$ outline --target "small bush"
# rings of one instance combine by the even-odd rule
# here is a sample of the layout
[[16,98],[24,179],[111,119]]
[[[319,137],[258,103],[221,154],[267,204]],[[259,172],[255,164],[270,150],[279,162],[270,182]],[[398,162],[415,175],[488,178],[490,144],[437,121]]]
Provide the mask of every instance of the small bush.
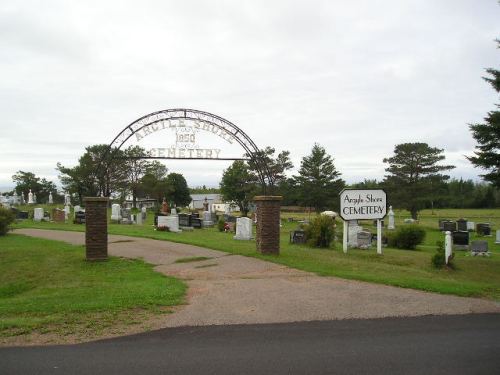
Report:
[[218,220],[217,225],[218,230],[221,232],[225,231],[225,222],[223,218],[222,218]]
[[309,225],[305,226],[305,230],[309,245],[314,247],[327,248],[329,247],[334,238],[335,233],[334,226],[334,219],[328,216],[324,215],[320,215],[313,219]]
[[11,229],[10,226],[14,221],[15,219],[14,215],[11,210],[1,207],[0,208],[0,236],[6,235],[9,230]]
[[416,225],[405,225],[396,230],[396,232],[390,233],[388,236],[388,245],[391,247],[395,247],[401,249],[415,250],[417,245],[421,244],[425,237],[426,233],[424,229]]
[[[446,266],[444,241],[437,241],[436,243],[437,247],[436,250],[436,254],[432,257],[431,261],[432,265],[436,268],[441,268],[445,266]],[[454,254],[452,254],[450,258],[447,266],[451,268],[453,268],[452,260],[454,256]]]

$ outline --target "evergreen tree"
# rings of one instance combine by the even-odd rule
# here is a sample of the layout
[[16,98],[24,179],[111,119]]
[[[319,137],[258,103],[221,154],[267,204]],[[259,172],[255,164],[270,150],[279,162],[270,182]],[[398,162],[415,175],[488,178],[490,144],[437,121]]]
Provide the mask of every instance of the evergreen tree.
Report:
[[[484,169],[488,172],[480,176],[486,181],[491,182],[498,190],[500,187],[500,112],[498,109],[500,105],[496,104],[497,110],[489,112],[485,118],[483,124],[473,124],[469,125],[471,131],[474,138],[478,144],[474,153],[475,155],[468,158],[474,166]],[[490,83],[497,92],[500,92],[500,71],[491,68],[486,70],[491,76],[489,77],[483,77],[486,81]],[[497,41],[500,48],[500,40]]]
[[439,173],[451,169],[455,166],[447,165],[438,165],[437,163],[445,159],[442,149],[434,148],[425,143],[403,143],[395,146],[394,152],[394,156],[388,158],[384,158],[382,162],[390,164],[386,171],[390,174],[385,176],[384,185],[388,191],[392,204],[411,211],[412,218],[417,219],[418,211],[426,206],[426,204],[433,201],[438,193],[442,188],[442,183],[450,177]]
[[338,208],[338,195],[345,185],[344,181],[338,177],[341,175],[336,169],[333,162],[333,158],[327,154],[325,149],[318,144],[315,143],[309,156],[303,157],[299,171],[299,175],[294,177],[298,189],[299,201],[302,206],[313,207],[317,213],[325,209]]

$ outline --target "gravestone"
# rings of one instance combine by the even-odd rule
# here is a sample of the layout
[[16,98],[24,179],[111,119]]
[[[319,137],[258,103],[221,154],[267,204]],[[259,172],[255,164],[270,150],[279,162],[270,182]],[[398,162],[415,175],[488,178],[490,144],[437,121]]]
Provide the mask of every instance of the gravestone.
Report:
[[388,216],[389,218],[388,225],[388,229],[390,230],[394,230],[395,228],[395,215],[392,209],[392,206],[389,206],[389,212]]
[[471,232],[474,231],[475,231],[475,223],[470,221],[467,221],[467,230]]
[[169,206],[167,202],[165,201],[167,200],[163,200],[161,208],[161,212],[165,214],[168,214],[169,210]]
[[200,229],[202,228],[202,219],[195,217],[194,216],[191,220],[191,225],[193,228]]
[[358,246],[358,233],[362,231],[363,229],[360,225],[359,227],[357,220],[356,220],[349,222],[348,235],[348,247],[352,247],[357,248]]
[[169,227],[170,230],[170,228],[168,225],[169,223],[167,219],[169,217],[166,215],[158,215],[156,218],[157,223],[156,226],[159,227]]
[[191,225],[191,215],[185,214],[180,213],[178,216],[179,216],[179,226],[182,227],[190,227]]
[[121,209],[120,205],[115,203],[116,204],[112,204],[112,209],[111,220],[113,221],[120,222],[121,220]]
[[479,223],[476,225],[476,229],[478,236],[487,236],[491,235],[491,227],[489,223]]
[[65,198],[64,202],[65,206],[67,206],[71,205],[71,198],[69,194],[67,193],[65,194]]
[[460,231],[467,231],[467,220],[463,219],[459,219],[458,221],[457,219],[457,230]]
[[500,229],[497,229],[496,232],[496,239],[495,243],[498,244],[500,244]]
[[131,215],[131,210],[128,208],[124,208],[122,209],[121,210],[121,218],[122,216],[121,223],[124,224],[131,224],[133,223]]
[[177,210],[175,207],[171,209],[171,215],[177,215]]
[[303,244],[307,242],[306,234],[304,230],[295,230],[291,232],[290,233],[290,243],[295,244]]
[[34,204],[33,195],[33,193],[32,193],[30,188],[28,195],[28,204]]
[[53,196],[51,191],[49,194],[49,198],[48,202],[49,204],[53,204]]
[[57,223],[64,223],[65,221],[65,211],[58,208],[54,208],[52,211],[52,220]]
[[214,223],[212,220],[211,213],[208,211],[204,211],[203,216],[203,227],[209,227],[214,225]]
[[154,226],[158,226],[158,218],[163,216],[167,216],[168,215],[163,213],[159,212],[161,213],[156,213],[154,219]]
[[86,215],[85,211],[80,210],[76,212],[75,213],[74,223],[76,224],[85,224],[86,222]]
[[18,214],[17,219],[22,219],[20,220],[28,219],[29,217],[29,213],[26,211],[19,211]]
[[133,216],[135,216],[135,222],[137,225],[141,225],[143,224],[143,220],[142,217],[143,217],[142,213],[139,213]]
[[142,219],[143,222],[145,222],[147,217],[147,209],[144,205],[141,209]]
[[447,219],[439,219],[438,223],[439,227],[439,228],[440,231],[444,231],[444,222],[447,222],[451,220]]
[[82,211],[82,209],[79,205],[75,205],[77,206],[74,206],[74,214],[75,216],[77,212]]
[[251,240],[252,236],[252,221],[250,218],[246,217],[241,217],[237,219],[236,224],[236,234],[233,238],[237,240]]
[[39,222],[43,220],[44,214],[43,208],[35,208],[34,211],[34,221]]
[[489,255],[488,246],[488,241],[476,240],[471,242],[471,247],[470,245],[471,250],[471,254],[474,256],[479,255]]
[[404,223],[407,224],[413,224],[417,221],[415,219],[411,218],[406,218],[405,220],[404,218]]
[[181,232],[181,230],[179,228],[179,217],[176,215],[169,215],[171,216],[167,216],[163,217],[166,223],[166,226],[169,228],[170,232],[175,232],[173,233]]
[[371,246],[372,236],[371,232],[367,231],[361,231],[357,233],[357,247],[361,249],[367,249]]
[[447,231],[454,232],[457,230],[457,226],[455,221],[446,221],[444,222],[443,223],[443,227],[444,231]]
[[453,246],[458,249],[467,250],[469,247],[469,232],[467,231],[454,231],[452,235],[453,242]]

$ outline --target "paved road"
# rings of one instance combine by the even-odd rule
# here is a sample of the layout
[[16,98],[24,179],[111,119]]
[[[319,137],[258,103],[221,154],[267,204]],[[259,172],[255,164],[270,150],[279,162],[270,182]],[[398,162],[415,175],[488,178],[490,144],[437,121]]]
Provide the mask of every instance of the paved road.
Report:
[[432,316],[424,317],[326,321],[260,325],[243,325],[169,328],[142,334],[77,345],[40,347],[0,348],[0,374],[6,374],[241,374],[455,374],[498,374],[500,369],[500,314],[478,314],[474,315]]

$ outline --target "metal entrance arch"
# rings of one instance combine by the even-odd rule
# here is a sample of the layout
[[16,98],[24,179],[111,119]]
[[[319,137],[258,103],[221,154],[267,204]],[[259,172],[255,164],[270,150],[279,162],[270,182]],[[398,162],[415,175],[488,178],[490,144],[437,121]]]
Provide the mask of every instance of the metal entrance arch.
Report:
[[[190,157],[182,159],[201,160],[247,160],[251,162],[257,171],[260,182],[266,192],[268,187],[274,187],[274,180],[267,163],[262,152],[248,135],[240,128],[231,122],[221,117],[208,112],[191,109],[167,109],[148,114],[134,121],[125,127],[113,140],[109,145],[105,154],[103,160],[110,155],[110,159],[113,159],[114,153],[120,149],[131,137],[135,135],[139,138],[140,131],[156,131],[166,129],[165,122],[172,120],[182,120],[195,121],[212,126],[211,130],[214,134],[218,131],[220,137],[227,141],[233,140],[239,144],[243,149],[248,158],[208,158]],[[181,159],[175,157],[145,155],[141,158],[148,159]],[[162,129],[157,128],[163,125]]]

